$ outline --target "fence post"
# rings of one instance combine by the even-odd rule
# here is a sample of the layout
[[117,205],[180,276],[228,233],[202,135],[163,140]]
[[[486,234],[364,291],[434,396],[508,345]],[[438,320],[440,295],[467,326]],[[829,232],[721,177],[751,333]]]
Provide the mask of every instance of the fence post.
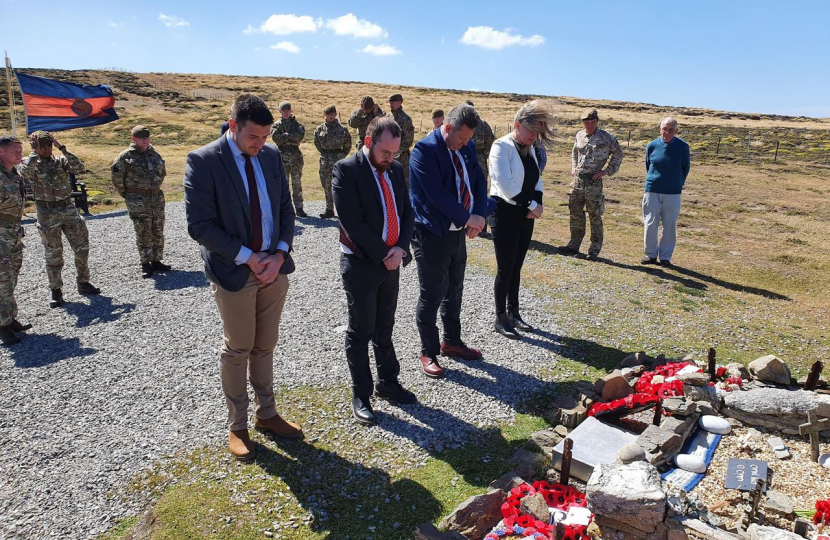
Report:
[[631,130],[629,130],[628,133],[628,138],[627,147],[630,148],[631,134]]
[[777,158],[780,142],[781,141],[777,141],[776,144],[776,146],[774,158],[774,162],[777,162]]
[[719,135],[716,150],[716,155],[720,154],[719,153],[719,149],[721,144],[722,137],[720,136]]
[[748,135],[747,140],[746,153],[745,158],[748,159],[749,159],[750,140],[750,138]]

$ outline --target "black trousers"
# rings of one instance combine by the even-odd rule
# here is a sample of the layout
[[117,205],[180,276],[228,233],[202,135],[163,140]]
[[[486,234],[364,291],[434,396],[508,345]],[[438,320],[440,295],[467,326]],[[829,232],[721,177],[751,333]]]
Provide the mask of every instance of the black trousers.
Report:
[[341,254],[340,269],[348,306],[348,324],[345,340],[346,357],[352,380],[353,397],[367,398],[373,393],[373,380],[369,363],[368,344],[372,342],[377,370],[378,382],[395,382],[401,369],[392,342],[392,335],[398,298],[400,269],[389,271],[382,265],[351,255]]
[[497,265],[497,271],[494,284],[494,291],[496,315],[504,314],[508,310],[519,310],[519,292],[522,267],[531,241],[535,220],[526,218],[528,210],[503,202],[499,202],[493,215],[489,216]]
[[436,357],[440,352],[440,342],[436,323],[439,308],[443,325],[443,342],[452,345],[461,345],[461,329],[460,316],[467,256],[465,231],[448,231],[445,236],[439,237],[421,225],[416,223],[412,240],[413,254],[416,261],[420,287],[420,291],[416,309],[416,319],[422,347],[421,355]]

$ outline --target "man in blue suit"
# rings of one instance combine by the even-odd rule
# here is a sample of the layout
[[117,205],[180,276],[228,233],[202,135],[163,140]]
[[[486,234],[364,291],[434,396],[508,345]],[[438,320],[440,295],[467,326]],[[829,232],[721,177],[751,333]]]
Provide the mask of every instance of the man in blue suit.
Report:
[[[466,238],[475,238],[484,229],[487,204],[486,181],[477,161],[474,144],[470,140],[480,121],[473,106],[460,103],[445,116],[444,124],[415,145],[410,162],[411,199],[415,217],[415,225],[412,243],[420,285],[416,316],[422,349],[420,359],[424,373],[431,378],[442,378],[444,371],[437,361],[437,355],[452,356],[468,360],[481,359],[481,351],[467,346],[461,339],[460,317],[466,260]],[[439,307],[443,325],[443,339],[439,341],[436,319]]]
[[273,352],[278,340],[278,328],[289,285],[287,274],[294,270],[294,263],[289,254],[293,240],[295,216],[280,153],[275,147],[264,145],[269,138],[273,116],[262,99],[251,94],[242,94],[232,105],[228,132],[215,141],[187,155],[184,179],[185,207],[189,235],[199,243],[213,295],[223,324],[224,340],[220,353],[220,377],[228,408],[229,440],[230,451],[238,460],[249,461],[254,457],[254,447],[248,435],[248,410],[247,374],[256,396],[255,425],[256,429],[287,438],[302,438],[302,429],[297,424],[282,419],[276,410],[273,386]]

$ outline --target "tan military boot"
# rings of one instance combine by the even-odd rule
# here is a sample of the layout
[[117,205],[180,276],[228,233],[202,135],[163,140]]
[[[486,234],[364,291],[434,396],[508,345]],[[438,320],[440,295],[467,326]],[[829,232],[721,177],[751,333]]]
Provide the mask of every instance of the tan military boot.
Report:
[[273,417],[266,419],[255,418],[254,426],[257,430],[272,434],[282,438],[293,439],[298,439],[303,437],[302,429],[298,424],[282,419],[278,413]]
[[253,460],[255,454],[255,450],[247,429],[241,430],[231,430],[229,434],[229,448],[231,453],[237,460],[245,462]]

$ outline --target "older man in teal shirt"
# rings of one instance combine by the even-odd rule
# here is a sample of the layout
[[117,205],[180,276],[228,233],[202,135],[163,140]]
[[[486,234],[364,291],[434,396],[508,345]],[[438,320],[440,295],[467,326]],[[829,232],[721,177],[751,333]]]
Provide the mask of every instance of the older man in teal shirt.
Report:
[[[670,116],[662,120],[660,126],[661,136],[647,144],[645,155],[645,163],[647,174],[645,182],[645,191],[642,204],[644,228],[644,255],[641,264],[658,264],[666,267],[671,266],[671,259],[676,243],[676,226],[681,204],[681,193],[690,169],[690,146],[680,138],[675,137],[677,130],[677,120]],[[663,233],[658,244],[658,228],[662,221]]]

